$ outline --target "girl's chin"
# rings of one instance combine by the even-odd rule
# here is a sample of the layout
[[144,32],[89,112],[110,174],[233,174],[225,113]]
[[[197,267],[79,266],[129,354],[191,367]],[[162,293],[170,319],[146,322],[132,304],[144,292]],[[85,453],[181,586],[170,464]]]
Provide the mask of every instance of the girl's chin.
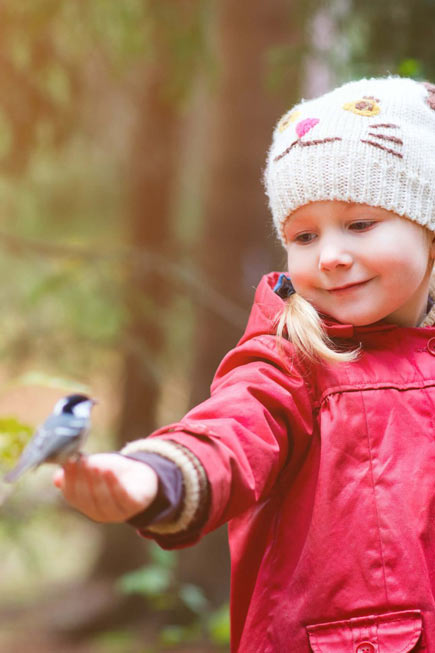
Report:
[[374,313],[369,315],[366,313],[361,313],[350,311],[349,312],[343,311],[334,311],[329,313],[325,311],[325,313],[331,316],[335,320],[343,324],[350,324],[357,327],[361,326],[365,326],[372,324],[381,320],[386,317],[384,312]]
[[326,315],[343,324],[350,324],[354,326],[365,326],[382,320],[390,314],[381,308],[381,306],[373,307],[371,311],[367,312],[366,302],[357,302],[354,300],[343,301],[341,306],[334,305],[333,307],[328,306],[328,302],[316,302],[306,296],[305,298],[316,308],[317,312],[321,314]]

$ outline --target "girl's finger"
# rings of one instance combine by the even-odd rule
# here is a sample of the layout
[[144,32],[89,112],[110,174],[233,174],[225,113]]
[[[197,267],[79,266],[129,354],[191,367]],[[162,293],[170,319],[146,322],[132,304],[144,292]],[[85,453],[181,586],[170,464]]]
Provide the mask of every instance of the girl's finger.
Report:
[[88,464],[86,458],[80,458],[78,461],[66,463],[63,468],[64,472],[64,481],[61,488],[65,498],[73,507],[79,510],[92,519],[98,519],[98,510],[93,493],[90,488],[87,478],[88,470]]
[[106,478],[106,471],[99,468],[95,469],[91,467],[86,470],[86,481],[88,490],[92,497],[96,512],[97,521],[123,521],[124,512],[115,499],[108,485]]
[[60,489],[61,489],[64,482],[64,473],[63,469],[57,469],[53,477],[53,482],[56,487]]

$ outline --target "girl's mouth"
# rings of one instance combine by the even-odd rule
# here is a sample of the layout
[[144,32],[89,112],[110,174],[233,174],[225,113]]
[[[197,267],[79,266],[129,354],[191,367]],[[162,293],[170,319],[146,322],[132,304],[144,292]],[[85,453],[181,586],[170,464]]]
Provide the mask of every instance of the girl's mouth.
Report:
[[330,293],[335,294],[347,293],[352,291],[352,290],[360,288],[368,283],[369,283],[370,279],[364,281],[337,287],[326,290]]

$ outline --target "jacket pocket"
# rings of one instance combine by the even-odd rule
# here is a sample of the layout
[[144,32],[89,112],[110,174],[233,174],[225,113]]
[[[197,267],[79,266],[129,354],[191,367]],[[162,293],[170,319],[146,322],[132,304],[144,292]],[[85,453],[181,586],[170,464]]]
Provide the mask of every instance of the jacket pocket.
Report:
[[314,653],[407,653],[413,650],[422,633],[422,619],[420,610],[406,610],[354,618],[346,620],[311,625],[306,627],[308,634],[311,648]]

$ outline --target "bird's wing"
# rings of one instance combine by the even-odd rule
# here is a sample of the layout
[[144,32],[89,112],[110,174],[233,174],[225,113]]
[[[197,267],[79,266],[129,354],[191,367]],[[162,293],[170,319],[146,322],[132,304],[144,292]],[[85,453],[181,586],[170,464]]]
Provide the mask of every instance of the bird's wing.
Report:
[[39,428],[23,452],[23,457],[27,449],[36,450],[35,455],[37,462],[31,464],[38,464],[49,458],[55,454],[63,444],[69,441],[80,440],[87,426],[86,420],[78,419],[69,419],[64,416],[50,416]]

